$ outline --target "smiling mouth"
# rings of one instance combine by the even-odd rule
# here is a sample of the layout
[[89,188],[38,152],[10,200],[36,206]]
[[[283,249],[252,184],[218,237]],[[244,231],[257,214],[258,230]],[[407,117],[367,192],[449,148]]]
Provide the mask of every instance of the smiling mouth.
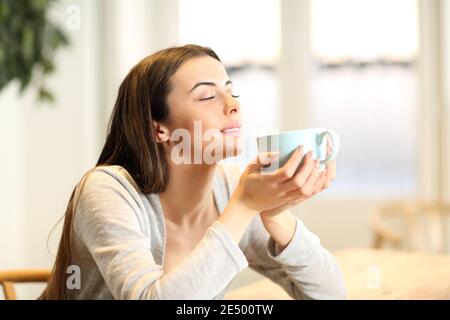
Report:
[[240,128],[238,127],[234,128],[232,128],[221,130],[221,132],[225,135],[240,135]]

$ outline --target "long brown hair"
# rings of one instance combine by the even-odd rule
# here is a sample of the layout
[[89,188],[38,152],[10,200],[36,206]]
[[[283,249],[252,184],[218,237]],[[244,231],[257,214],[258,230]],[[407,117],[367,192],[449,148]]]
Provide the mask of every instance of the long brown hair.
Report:
[[215,52],[209,48],[191,44],[163,49],[145,58],[132,68],[121,84],[116,102],[109,122],[107,139],[97,163],[95,167],[86,172],[72,192],[64,217],[64,224],[55,262],[46,288],[38,299],[63,299],[67,298],[66,289],[66,271],[71,262],[71,243],[72,221],[77,204],[78,197],[89,173],[93,171],[97,166],[106,165],[119,165],[127,170],[143,193],[159,193],[164,191],[169,180],[168,165],[162,145],[157,143],[151,126],[153,120],[163,123],[169,119],[169,109],[166,99],[171,89],[170,78],[183,63],[194,57],[207,55],[221,61]]

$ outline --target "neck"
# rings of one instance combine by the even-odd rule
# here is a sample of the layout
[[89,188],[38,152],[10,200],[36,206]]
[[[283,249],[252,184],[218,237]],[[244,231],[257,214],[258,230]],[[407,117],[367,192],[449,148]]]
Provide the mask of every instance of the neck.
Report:
[[211,165],[203,164],[198,165],[190,164],[175,165],[170,162],[169,167],[170,175],[169,182],[165,191],[159,194],[165,217],[173,223],[177,225],[190,225],[200,223],[204,220],[204,218],[211,214],[211,210],[215,210],[213,194],[213,180],[216,164]]

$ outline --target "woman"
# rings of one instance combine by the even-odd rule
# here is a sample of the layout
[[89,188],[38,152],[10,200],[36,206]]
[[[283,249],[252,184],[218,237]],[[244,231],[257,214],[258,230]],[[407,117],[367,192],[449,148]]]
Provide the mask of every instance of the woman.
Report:
[[[68,205],[61,240],[52,274],[40,299],[221,299],[231,280],[242,270],[248,266],[277,282],[295,299],[336,299],[345,297],[343,278],[335,259],[320,243],[319,238],[308,230],[288,209],[326,188],[335,177],[335,162],[319,175],[316,161],[308,153],[304,158],[301,149],[295,151],[286,165],[271,174],[262,174],[259,169],[270,164],[277,155],[265,154],[248,165],[242,174],[233,166],[216,163],[226,155],[236,155],[241,152],[240,119],[240,106],[226,71],[219,58],[211,49],[195,45],[163,49],[142,60],[128,74],[121,85],[110,123],[108,136],[96,167],[87,172],[73,192]],[[181,143],[188,148],[179,153]],[[206,149],[213,150],[208,157]],[[212,132],[209,139],[202,138]],[[180,133],[185,134],[179,143]]]

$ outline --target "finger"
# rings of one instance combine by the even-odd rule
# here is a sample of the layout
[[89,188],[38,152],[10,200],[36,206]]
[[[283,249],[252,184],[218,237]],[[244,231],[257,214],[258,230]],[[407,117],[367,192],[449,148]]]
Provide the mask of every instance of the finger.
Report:
[[274,176],[276,182],[281,182],[290,179],[295,173],[303,157],[303,146],[300,146],[295,149],[293,153],[285,165],[281,168],[275,171]]
[[326,136],[326,145],[327,153],[326,151],[327,156],[331,154],[332,152],[332,145],[330,140],[328,136]]
[[317,180],[319,175],[318,168],[317,163],[318,165],[318,160],[313,160],[313,168],[306,181],[303,185],[288,193],[288,195],[293,195],[295,196],[296,194],[301,195],[308,197],[312,195],[313,189]]
[[257,162],[260,166],[264,166],[268,165],[275,160],[278,155],[278,153],[276,152],[265,152],[260,154],[259,154],[257,158]]
[[292,179],[289,180],[285,182],[285,184],[282,188],[287,192],[295,190],[297,190],[303,186],[304,186],[308,178],[311,174],[313,170],[317,163],[313,158],[312,156],[312,152],[308,152],[302,165],[299,170]]
[[249,171],[249,172],[253,172],[258,171],[263,167],[267,166],[274,161],[275,161],[278,156],[278,152],[265,152],[258,154],[256,158],[250,162],[250,163],[247,167]]
[[327,171],[325,170],[323,170],[320,174],[317,182],[313,191],[313,194],[317,194],[318,193],[324,189],[324,186],[328,179]]
[[[326,189],[331,185],[332,179],[333,181],[336,176],[335,172],[335,168],[334,166],[334,170],[332,166],[331,168],[327,166],[326,170],[327,174],[326,176],[326,180],[323,186],[322,185],[322,190]],[[333,177],[334,175],[334,178]]]
[[331,181],[336,179],[336,160],[331,160],[333,161],[329,161],[326,165],[326,168],[328,177]]
[[311,196],[316,187],[317,184],[321,174],[319,171],[318,165],[318,161],[316,161],[316,163],[312,173],[311,174],[308,178],[303,187],[300,191],[301,191],[307,196]]

